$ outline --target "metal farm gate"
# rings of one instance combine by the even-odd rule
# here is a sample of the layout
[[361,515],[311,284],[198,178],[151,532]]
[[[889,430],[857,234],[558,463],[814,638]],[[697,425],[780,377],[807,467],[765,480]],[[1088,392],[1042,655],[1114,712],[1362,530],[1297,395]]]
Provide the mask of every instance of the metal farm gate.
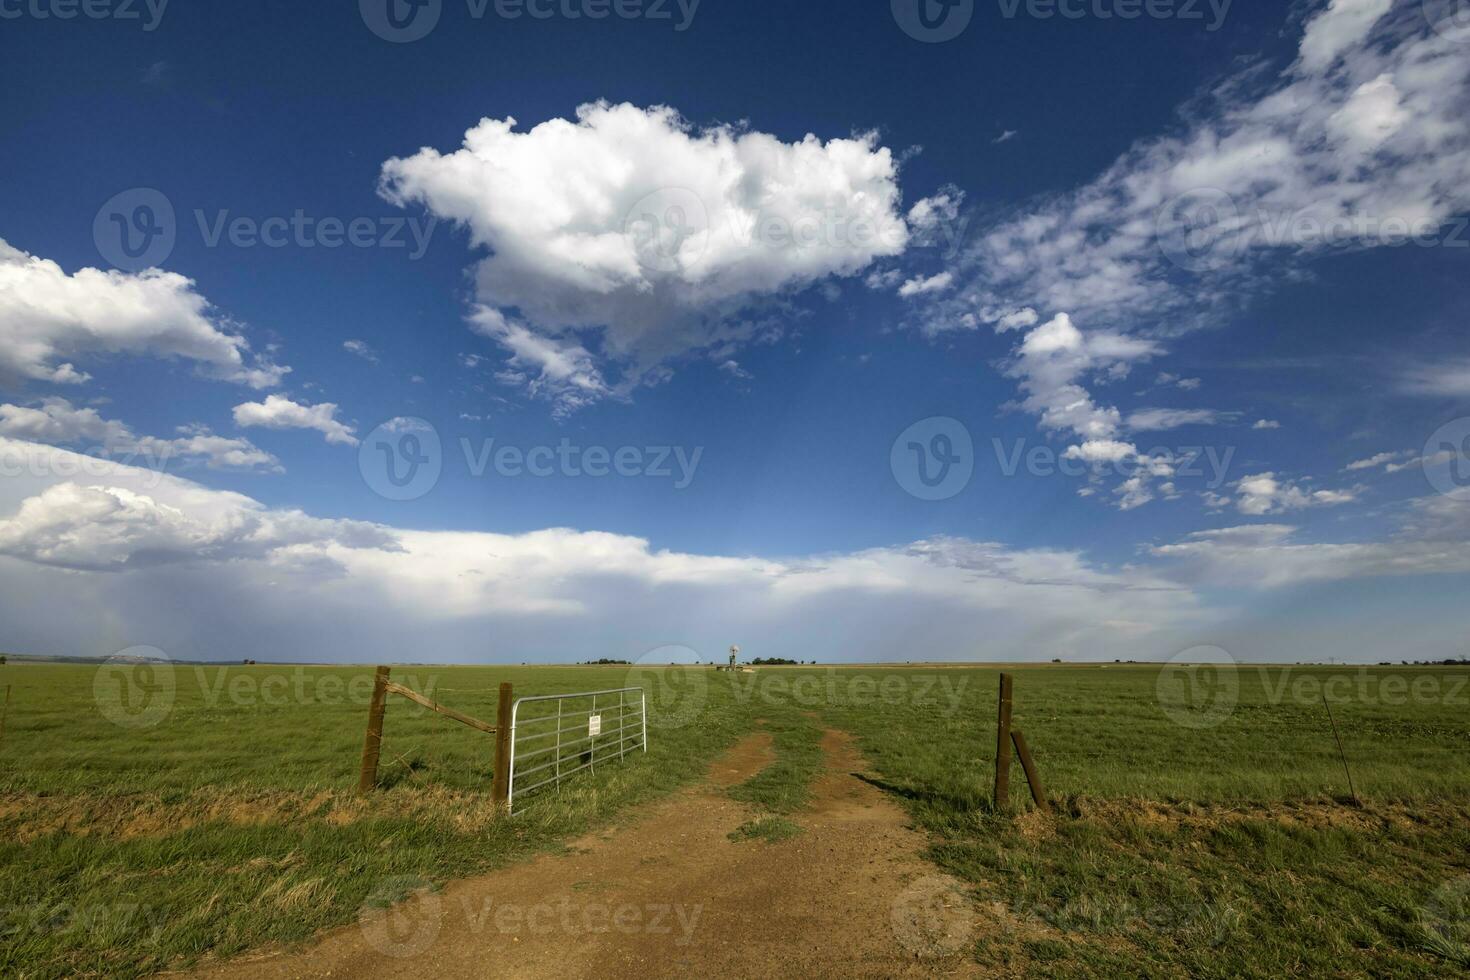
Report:
[[554,784],[576,773],[624,757],[629,751],[647,751],[646,695],[640,687],[589,692],[525,697],[516,700],[511,713],[509,779],[507,802],[513,813],[520,796]]

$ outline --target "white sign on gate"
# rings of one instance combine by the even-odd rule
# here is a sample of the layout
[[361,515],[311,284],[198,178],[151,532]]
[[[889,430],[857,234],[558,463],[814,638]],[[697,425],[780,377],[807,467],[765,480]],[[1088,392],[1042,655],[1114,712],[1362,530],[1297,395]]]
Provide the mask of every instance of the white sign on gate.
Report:
[[589,737],[595,737],[600,735],[602,727],[602,719],[601,715],[591,715],[589,718],[589,724],[588,731]]

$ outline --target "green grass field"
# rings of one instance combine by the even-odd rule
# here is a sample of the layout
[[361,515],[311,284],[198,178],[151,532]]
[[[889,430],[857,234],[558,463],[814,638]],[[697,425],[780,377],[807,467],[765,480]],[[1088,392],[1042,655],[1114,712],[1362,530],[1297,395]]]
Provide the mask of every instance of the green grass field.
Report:
[[[1017,813],[992,813],[996,668],[769,669],[733,675],[692,668],[632,675],[621,667],[395,667],[394,679],[461,711],[493,722],[497,684],[511,680],[520,696],[645,684],[650,690],[650,750],[580,777],[504,821],[490,807],[492,739],[395,698],[388,709],[379,792],[354,794],[372,668],[172,667],[172,706],[150,715],[167,686],[137,670],[130,688],[95,666],[8,663],[0,672],[12,695],[0,747],[0,975],[134,975],[275,942],[292,942],[353,919],[376,884],[397,874],[439,880],[481,872],[547,848],[700,775],[717,754],[759,723],[775,736],[777,763],[730,794],[768,810],[782,834],[799,824],[807,784],[820,767],[817,738],[823,725],[853,731],[881,782],[932,837],[931,860],[973,887],[978,906],[996,918],[969,950],[978,963],[1057,974],[1276,975],[1287,973],[1436,975],[1470,965],[1470,671],[1458,668],[1244,668],[1197,685],[1144,665],[1016,667],[1014,726],[1025,731],[1058,814],[1048,819],[1027,811],[1019,767],[1012,778]],[[1353,806],[1321,696],[1324,683],[1364,807]]]

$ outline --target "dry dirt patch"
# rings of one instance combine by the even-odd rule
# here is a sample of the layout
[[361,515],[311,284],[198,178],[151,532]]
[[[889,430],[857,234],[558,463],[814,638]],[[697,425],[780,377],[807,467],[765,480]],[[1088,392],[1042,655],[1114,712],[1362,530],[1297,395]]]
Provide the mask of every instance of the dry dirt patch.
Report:
[[426,888],[393,909],[366,911],[359,924],[330,933],[308,950],[266,954],[215,966],[201,974],[213,977],[638,977],[683,975],[892,977],[975,974],[965,952],[973,938],[975,917],[961,886],[917,858],[926,841],[883,793],[857,777],[864,762],[845,733],[827,732],[823,741],[827,769],[815,782],[811,810],[793,816],[805,832],[781,843],[729,840],[727,835],[757,812],[725,795],[721,788],[748,779],[773,759],[769,734],[747,738],[712,766],[709,781],[635,813],[624,826],[579,841],[569,850],[432,891]]

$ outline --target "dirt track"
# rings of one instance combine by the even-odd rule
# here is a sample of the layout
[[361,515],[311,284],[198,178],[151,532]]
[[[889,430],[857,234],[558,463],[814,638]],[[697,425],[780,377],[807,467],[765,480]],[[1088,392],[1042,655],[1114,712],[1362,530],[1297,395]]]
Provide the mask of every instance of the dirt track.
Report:
[[773,758],[769,735],[749,736],[713,765],[705,782],[626,816],[621,824],[575,842],[566,854],[550,855],[418,896],[386,912],[366,912],[358,925],[331,932],[306,951],[265,954],[235,960],[199,974],[210,977],[470,977],[829,976],[971,975],[976,971],[963,955],[975,919],[957,887],[916,856],[925,842],[887,796],[857,776],[864,764],[844,733],[828,731],[823,740],[827,771],[815,781],[813,807],[793,817],[805,832],[784,842],[731,841],[727,835],[756,814],[721,791],[761,770]]

